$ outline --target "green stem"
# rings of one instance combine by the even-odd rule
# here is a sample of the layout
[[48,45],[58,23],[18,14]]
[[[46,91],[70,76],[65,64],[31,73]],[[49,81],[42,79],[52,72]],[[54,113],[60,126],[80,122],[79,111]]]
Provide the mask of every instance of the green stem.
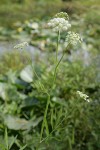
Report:
[[43,136],[43,131],[45,126],[45,122],[47,122],[47,118],[46,120],[47,116],[48,109],[50,102],[50,96],[47,92],[48,97],[46,107],[44,114],[42,125],[41,130],[40,138],[40,142],[41,144],[42,134]]
[[[51,90],[53,89],[54,84],[56,80],[57,70],[63,58],[65,53],[64,54],[64,50],[62,56],[58,62],[56,62],[56,66],[54,72],[53,82]],[[70,44],[70,41],[67,46],[67,49]]]
[[[49,136],[48,136],[41,141],[41,143],[46,140],[50,137],[50,134],[51,136],[53,132],[56,131],[59,126],[62,125],[63,122],[68,119],[67,116],[69,116],[73,110],[73,108],[76,106],[72,106],[71,110],[70,111],[65,113],[65,117],[62,119],[60,123],[58,123],[58,124],[49,134]],[[76,104],[77,106],[77,102],[76,100]]]
[[56,80],[57,70],[64,56],[64,52],[63,50],[63,54],[59,61],[57,63],[54,71],[54,75],[52,88],[53,89],[54,84]]
[[58,31],[57,43],[56,56],[56,64],[58,60],[58,52],[60,39],[60,31]]
[[[47,123],[47,119],[46,118],[47,118],[47,112],[48,112],[48,108],[50,103],[50,96],[43,85],[43,89],[42,86],[41,87],[42,90],[44,90],[44,93],[46,93],[48,95],[47,104],[46,104],[46,108],[45,108],[44,117],[43,117],[42,127],[41,126],[40,143],[41,143],[42,135],[43,135],[44,128],[46,123]],[[41,82],[40,79],[34,68],[33,63],[32,62],[31,59],[29,60],[31,64],[31,66],[36,77],[37,77],[37,78]],[[41,85],[41,84],[40,84]],[[48,125],[47,126],[48,126]]]

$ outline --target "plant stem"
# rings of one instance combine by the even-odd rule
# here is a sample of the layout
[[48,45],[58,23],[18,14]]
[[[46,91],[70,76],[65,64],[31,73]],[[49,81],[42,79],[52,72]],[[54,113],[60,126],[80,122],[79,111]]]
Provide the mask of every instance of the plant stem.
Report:
[[[56,62],[56,66],[54,72],[53,82],[51,90],[53,89],[54,84],[56,80],[57,70],[63,58],[65,53],[64,54],[64,50],[63,53],[59,61]],[[70,41],[67,46],[67,49],[70,44]],[[58,54],[58,53],[57,52],[57,54]]]
[[64,50],[63,53],[60,59],[57,63],[54,71],[54,75],[52,88],[53,89],[54,84],[56,80],[57,70],[64,56]]
[[60,39],[60,31],[58,31],[57,41],[57,45],[56,54],[56,64],[58,60],[58,52]]
[[46,107],[44,114],[42,125],[41,129],[40,142],[41,144],[42,134],[43,136],[43,131],[45,124],[47,121],[46,117],[47,117],[48,108],[50,103],[50,96],[47,92],[48,97]]
[[56,57],[56,61],[55,64],[56,64],[54,72],[53,80],[53,84],[51,90],[53,89],[54,83],[56,79],[57,68],[58,68],[60,62],[58,60],[58,52],[59,48],[60,36],[60,31],[58,31],[57,42]]
[[[58,37],[57,37],[57,49],[56,49],[56,66],[54,71],[53,86],[56,79],[56,72],[57,72],[57,69],[62,59],[63,59],[63,55],[60,60],[58,61],[58,49],[59,49],[59,41],[60,41],[60,31],[58,31]],[[44,118],[43,118],[42,127],[41,127],[40,143],[41,143],[41,139],[42,139],[43,131],[44,130],[44,127],[47,121],[46,116],[47,117],[47,111],[48,111],[48,108],[50,103],[50,95],[47,93],[48,96],[48,99],[47,99],[46,109],[45,109]],[[52,90],[52,88],[51,89]],[[64,54],[63,54],[64,55]]]
[[[50,135],[52,135],[53,132],[56,131],[58,127],[67,119],[68,119],[67,116],[69,116],[73,110],[75,106],[72,106],[71,110],[69,112],[66,112],[64,118],[61,121],[60,123],[58,123],[58,125],[49,133],[49,136],[48,136],[41,141],[41,143],[46,140],[50,137]],[[76,106],[77,106],[77,103],[76,103]],[[77,102],[77,101],[76,101]]]
[[[42,85],[41,85],[42,84],[39,77],[36,71],[35,70],[31,59],[29,59],[29,61],[30,63],[34,73],[38,80],[39,80],[41,84],[40,83],[41,87],[41,89],[45,91],[43,92],[46,93],[48,97],[46,106],[43,119],[41,130],[40,139],[40,144],[41,142],[41,141],[43,133],[44,127],[49,125],[47,123],[47,118],[46,120],[47,116],[48,109],[50,102],[50,96],[48,92],[47,91],[43,85],[43,87],[42,89]],[[46,124],[47,125],[45,125],[45,124]]]

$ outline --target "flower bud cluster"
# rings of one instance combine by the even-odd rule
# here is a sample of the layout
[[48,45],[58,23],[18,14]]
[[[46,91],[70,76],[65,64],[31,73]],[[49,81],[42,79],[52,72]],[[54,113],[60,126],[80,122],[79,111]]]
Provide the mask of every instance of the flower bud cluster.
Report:
[[55,18],[63,18],[67,20],[69,20],[69,17],[67,13],[65,12],[59,12],[61,13],[57,13],[54,17]]
[[28,43],[26,42],[22,42],[24,43],[16,44],[18,45],[14,46],[14,49],[22,49],[26,46],[28,46]]
[[77,92],[81,98],[83,98],[85,101],[90,102],[89,97],[88,95],[81,93],[83,92],[78,91]]
[[79,41],[81,43],[82,40],[80,36],[78,35],[80,34],[75,33],[70,31],[69,33],[68,31],[68,35],[66,37],[66,42],[71,43],[72,45],[76,45]]
[[63,18],[53,18],[53,20],[52,18],[48,24],[48,28],[49,27],[54,29],[54,31],[67,31],[71,26],[71,25],[68,20],[67,20]]

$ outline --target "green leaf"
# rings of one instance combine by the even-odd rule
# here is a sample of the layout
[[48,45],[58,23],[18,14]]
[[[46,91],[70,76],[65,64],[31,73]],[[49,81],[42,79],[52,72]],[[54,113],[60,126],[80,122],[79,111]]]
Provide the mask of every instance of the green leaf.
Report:
[[18,130],[26,130],[32,128],[30,127],[34,127],[38,125],[41,120],[42,122],[42,117],[40,117],[32,121],[30,119],[29,121],[24,119],[9,115],[8,115],[4,117],[4,121],[7,126],[9,129]]
[[3,146],[0,142],[0,147],[1,149],[0,150],[5,150],[4,144]]
[[39,105],[39,102],[36,98],[32,97],[34,98],[28,97],[24,100],[23,101],[22,106],[20,107],[24,108],[36,106],[38,103]]
[[31,83],[33,80],[33,74],[32,67],[29,65],[23,69],[20,74],[21,79],[26,82]]
[[0,83],[0,97],[4,100],[8,99],[7,98],[6,93],[6,84],[4,83]]
[[12,147],[15,142],[17,138],[17,134],[15,137],[14,136],[9,146],[9,149]]
[[24,150],[25,149],[27,145],[24,146],[18,150]]

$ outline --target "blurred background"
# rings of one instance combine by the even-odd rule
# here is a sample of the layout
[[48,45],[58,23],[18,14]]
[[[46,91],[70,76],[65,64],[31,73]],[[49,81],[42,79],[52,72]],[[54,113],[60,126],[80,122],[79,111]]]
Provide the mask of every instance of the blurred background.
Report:
[[[22,148],[26,150],[34,150],[38,147],[38,150],[100,150],[100,0],[28,0],[0,0],[0,150],[13,150],[18,150]],[[51,100],[53,105],[49,107],[48,119],[49,129],[50,131],[66,116],[65,120],[47,141],[38,146],[40,134],[42,119],[45,109],[47,96],[37,90],[32,83],[33,82],[37,81],[34,76],[31,68],[30,67],[30,61],[32,60],[35,68],[42,82],[48,90],[51,86],[52,80],[52,69],[56,47],[56,42],[57,34],[47,29],[47,23],[57,12],[67,12],[69,16],[69,20],[72,25],[71,30],[80,34],[83,40],[82,44],[81,44],[76,47],[70,47],[64,51],[66,51],[66,56],[60,66],[59,69],[56,82],[57,88],[51,93]],[[76,93],[77,89],[90,96],[91,101],[88,104],[78,97]],[[29,46],[24,48],[21,52],[13,48],[15,45],[24,41],[28,42]],[[60,51],[64,49],[63,44],[65,36],[64,32],[61,36]],[[7,149],[7,143],[12,146]],[[45,130],[44,138],[47,134]],[[61,84],[62,77],[64,82]],[[15,143],[11,145],[11,141]],[[6,138],[6,144],[4,143]]]

